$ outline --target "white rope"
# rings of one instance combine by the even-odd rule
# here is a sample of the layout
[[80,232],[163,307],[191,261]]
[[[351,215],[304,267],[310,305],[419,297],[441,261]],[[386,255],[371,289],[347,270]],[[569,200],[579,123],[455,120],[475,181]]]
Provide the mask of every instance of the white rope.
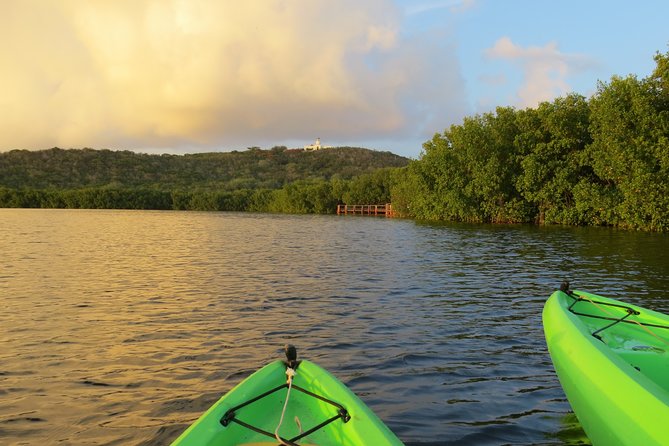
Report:
[[296,374],[295,370],[290,367],[287,367],[286,371],[288,387],[284,404],[280,419],[278,424],[275,430],[275,437],[281,445],[290,446],[290,444],[283,441],[279,434],[279,430],[283,422],[284,417],[289,399],[290,393],[292,386],[292,380],[295,374]]

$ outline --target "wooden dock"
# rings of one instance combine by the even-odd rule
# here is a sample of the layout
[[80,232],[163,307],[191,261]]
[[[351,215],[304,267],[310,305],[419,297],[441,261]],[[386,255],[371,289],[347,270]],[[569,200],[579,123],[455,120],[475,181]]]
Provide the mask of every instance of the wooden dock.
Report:
[[344,205],[342,204],[337,206],[337,215],[355,215],[378,216],[393,217],[395,216],[391,204],[374,205]]

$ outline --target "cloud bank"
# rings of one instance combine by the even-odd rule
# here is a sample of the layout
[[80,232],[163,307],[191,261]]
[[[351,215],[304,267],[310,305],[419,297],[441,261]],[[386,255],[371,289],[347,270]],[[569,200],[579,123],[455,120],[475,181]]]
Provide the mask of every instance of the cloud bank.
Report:
[[530,46],[525,48],[514,43],[507,37],[502,37],[490,48],[486,50],[485,54],[488,58],[506,60],[520,67],[523,74],[523,83],[517,92],[519,107],[535,107],[541,102],[551,100],[559,96],[566,94],[572,90],[571,86],[566,82],[569,76],[592,67],[595,63],[580,55],[562,53],[554,41],[542,47]]
[[50,147],[179,148],[221,149],[314,137],[350,141],[398,137],[439,130],[464,114],[464,90],[453,46],[428,38],[403,39],[401,32],[402,14],[391,0],[336,0],[260,0],[238,1],[196,0],[11,0],[4,2],[0,22],[0,81],[4,91],[0,99],[0,151],[15,148],[37,149]]

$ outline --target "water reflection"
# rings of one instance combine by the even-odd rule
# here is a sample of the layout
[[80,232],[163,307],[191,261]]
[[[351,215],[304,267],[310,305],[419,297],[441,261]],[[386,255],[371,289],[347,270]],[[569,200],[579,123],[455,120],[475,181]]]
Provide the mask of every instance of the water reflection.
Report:
[[572,446],[583,445],[590,445],[591,443],[583,431],[574,413],[566,413],[561,419],[561,429],[555,434],[555,439],[559,441],[559,444]]
[[0,241],[0,295],[5,311],[0,314],[0,435],[9,442],[88,444],[166,444],[227,390],[268,361],[278,357],[285,341],[297,344],[301,354],[331,370],[364,399],[407,444],[578,444],[583,435],[575,420],[564,416],[570,410],[555,376],[544,344],[540,315],[546,296],[565,278],[575,286],[667,311],[667,236],[600,229],[519,226],[429,225],[389,219],[204,213],[41,210],[0,210],[4,236]]

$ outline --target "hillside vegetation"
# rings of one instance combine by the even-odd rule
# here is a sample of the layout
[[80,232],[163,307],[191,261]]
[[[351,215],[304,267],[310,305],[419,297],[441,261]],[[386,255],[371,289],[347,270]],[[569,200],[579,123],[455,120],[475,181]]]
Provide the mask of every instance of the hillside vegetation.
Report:
[[72,189],[88,187],[148,187],[160,189],[184,188],[189,189],[234,190],[242,188],[258,189],[263,188],[275,189],[298,180],[328,180],[334,178],[348,179],[364,173],[369,173],[379,168],[405,166],[409,160],[394,154],[359,148],[342,147],[310,152],[276,147],[270,150],[251,148],[245,151],[223,152],[182,155],[151,155],[125,151],[97,150],[64,150],[57,148],[41,151],[16,150],[0,154],[0,186],[11,188],[58,189]]
[[[40,151],[15,150],[0,154],[0,207],[108,208],[261,211],[310,213],[334,213],[337,204],[352,200],[389,201],[389,189],[386,178],[391,172],[387,169],[407,165],[408,159],[391,153],[348,147],[332,148],[311,152],[275,147],[269,151],[252,148],[242,151],[179,155],[151,155],[125,151],[97,150],[65,150],[57,148]],[[369,195],[373,190],[378,194],[373,197]]]

